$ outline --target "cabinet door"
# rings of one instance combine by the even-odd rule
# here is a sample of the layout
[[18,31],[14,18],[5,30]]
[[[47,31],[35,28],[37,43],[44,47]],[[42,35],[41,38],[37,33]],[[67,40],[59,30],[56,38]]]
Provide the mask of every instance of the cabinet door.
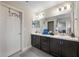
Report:
[[62,56],[71,57],[76,57],[77,55],[77,42],[71,41],[62,40]]
[[77,55],[79,58],[79,43],[78,41],[77,48]]
[[31,35],[31,42],[32,46],[37,47],[35,48],[40,48],[40,36],[35,35]]
[[61,56],[61,40],[59,39],[51,38],[50,41],[50,53],[53,55],[57,56]]
[[41,49],[44,51],[49,53],[49,41],[50,39],[46,37],[41,37]]

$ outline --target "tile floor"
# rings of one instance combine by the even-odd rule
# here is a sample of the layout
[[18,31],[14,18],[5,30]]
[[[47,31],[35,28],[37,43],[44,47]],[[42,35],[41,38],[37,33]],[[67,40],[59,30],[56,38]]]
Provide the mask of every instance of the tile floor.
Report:
[[17,53],[11,56],[12,57],[53,57],[53,56],[42,51],[36,48],[32,47],[23,53]]

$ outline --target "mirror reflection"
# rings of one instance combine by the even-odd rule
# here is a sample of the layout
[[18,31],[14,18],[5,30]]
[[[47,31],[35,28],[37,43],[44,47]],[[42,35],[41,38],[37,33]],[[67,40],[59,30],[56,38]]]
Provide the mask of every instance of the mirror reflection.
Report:
[[54,29],[60,33],[65,33],[69,34],[71,31],[71,14],[63,14],[65,15],[56,16],[57,20],[56,29]]
[[32,23],[33,27],[36,28],[36,32],[39,32],[44,34],[45,33],[46,35],[46,30],[48,35],[48,33],[53,34],[58,32],[59,33],[63,33],[67,34],[71,33],[71,13],[67,13],[67,14],[60,15],[52,17],[46,18],[47,19],[34,20]]

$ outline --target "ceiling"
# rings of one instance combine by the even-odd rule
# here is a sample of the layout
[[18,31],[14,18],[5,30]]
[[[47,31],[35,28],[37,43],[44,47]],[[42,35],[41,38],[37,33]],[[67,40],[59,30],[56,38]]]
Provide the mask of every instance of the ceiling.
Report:
[[57,4],[61,3],[63,1],[29,1],[31,2],[26,2],[28,5],[33,11],[34,12],[39,12],[43,10],[51,7],[56,5]]
[[45,9],[49,8],[58,4],[62,3],[64,1],[5,1],[6,3],[11,4],[17,4],[23,6],[30,6],[28,7],[32,9],[31,10],[35,13],[39,12]]

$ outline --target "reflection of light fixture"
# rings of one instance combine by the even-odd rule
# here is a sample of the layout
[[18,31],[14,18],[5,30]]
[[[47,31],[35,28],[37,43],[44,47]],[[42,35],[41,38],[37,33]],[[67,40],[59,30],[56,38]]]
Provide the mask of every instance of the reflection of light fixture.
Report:
[[35,19],[34,17],[33,21],[37,20]]
[[67,5],[67,9],[70,9],[70,5],[68,3]]
[[64,10],[68,9],[67,8],[67,6],[64,6]]
[[32,19],[35,20],[39,20],[43,18],[44,17],[44,13],[41,13],[37,15]]
[[70,8],[70,4],[66,4],[64,7],[64,10],[69,10]]
[[59,8],[59,11],[61,11],[61,8]]

